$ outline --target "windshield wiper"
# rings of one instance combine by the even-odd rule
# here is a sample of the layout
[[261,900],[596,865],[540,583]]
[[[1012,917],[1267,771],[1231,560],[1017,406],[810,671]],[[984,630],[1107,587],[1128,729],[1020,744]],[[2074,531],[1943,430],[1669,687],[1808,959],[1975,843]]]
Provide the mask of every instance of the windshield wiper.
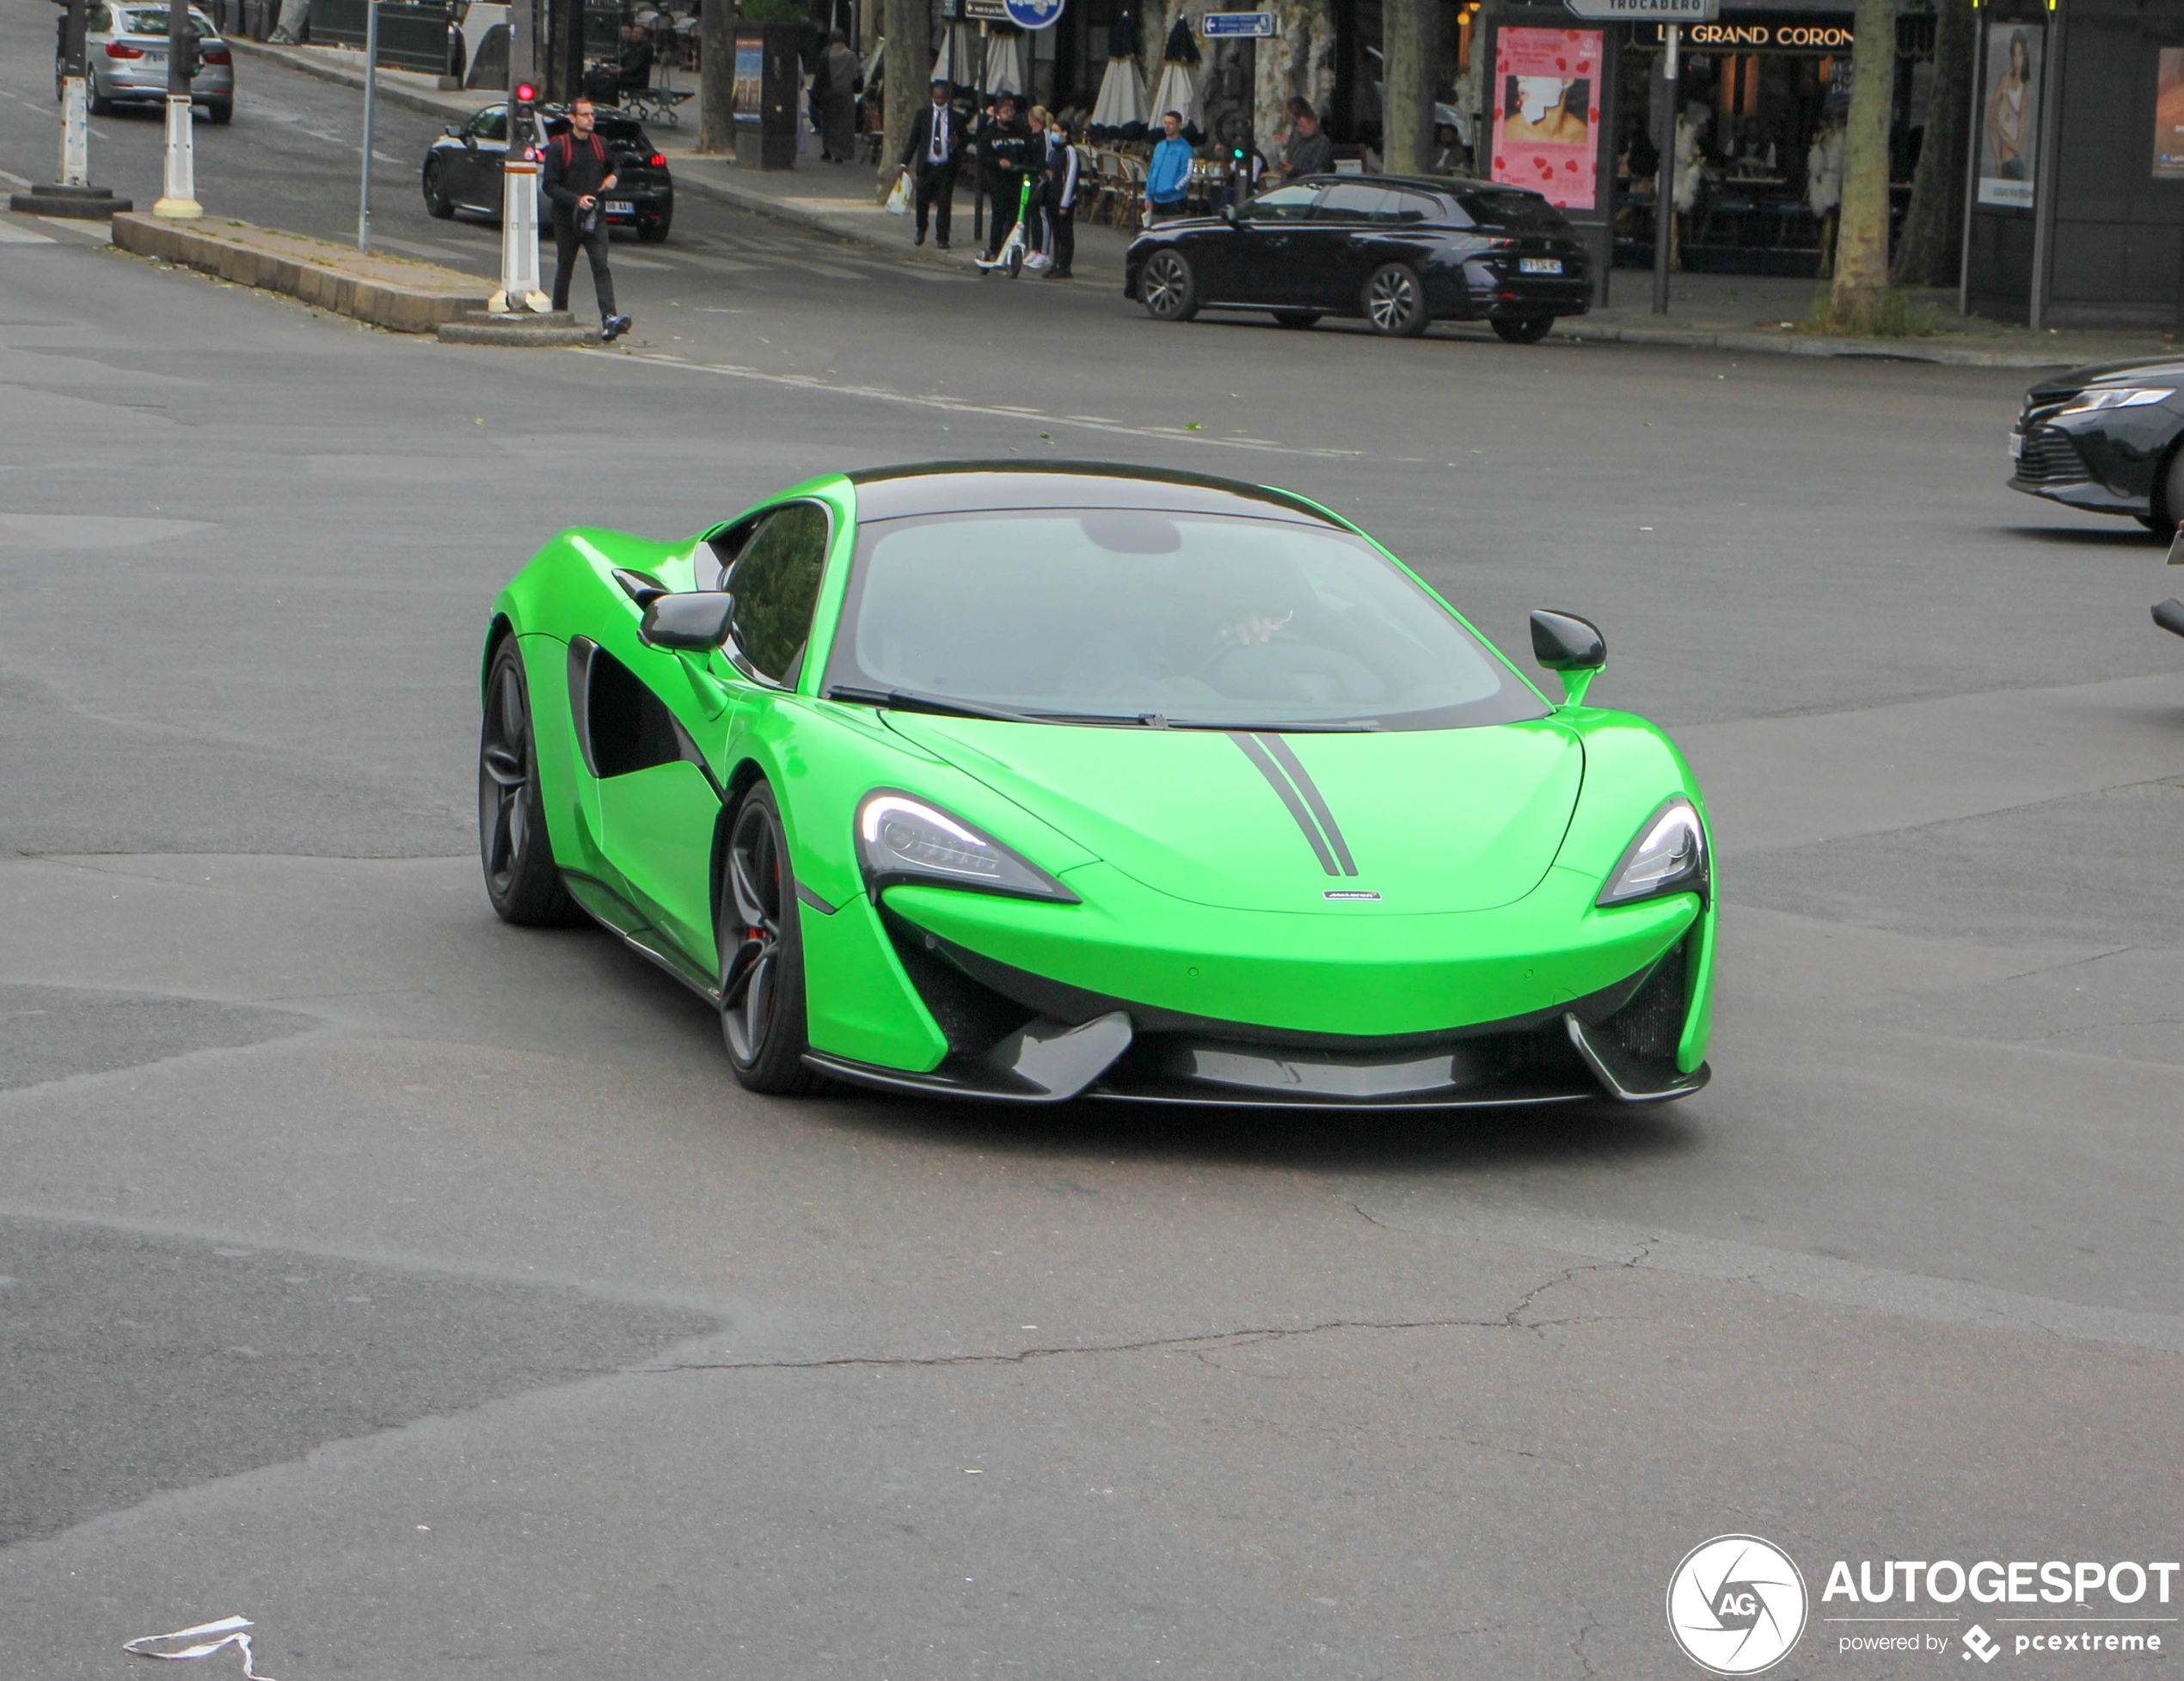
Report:
[[1255,721],[1219,722],[1168,718],[1164,721],[1166,728],[1274,733],[1370,733],[1381,729],[1379,720],[1268,722]]
[[1016,711],[980,703],[897,690],[880,690],[837,684],[825,690],[822,697],[865,703],[884,708],[993,721],[1059,724],[1139,725],[1146,721],[1138,715]]

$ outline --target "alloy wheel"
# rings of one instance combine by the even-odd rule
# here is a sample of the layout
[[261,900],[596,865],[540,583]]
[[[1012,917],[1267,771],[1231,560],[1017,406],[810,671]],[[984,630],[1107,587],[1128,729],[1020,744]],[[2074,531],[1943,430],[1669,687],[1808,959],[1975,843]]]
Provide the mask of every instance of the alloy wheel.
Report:
[[783,872],[779,834],[770,811],[758,801],[746,801],[739,814],[731,837],[727,862],[729,899],[738,944],[724,966],[721,1002],[724,1031],[731,1053],[740,1065],[750,1066],[763,1058],[773,1028],[782,929]]
[[528,707],[519,672],[512,660],[496,662],[488,694],[481,747],[479,784],[481,850],[489,892],[497,901],[506,898],[512,889],[530,843],[530,821],[536,770]]
[[1141,289],[1147,312],[1162,321],[1185,321],[1194,310],[1192,275],[1187,262],[1178,254],[1163,250],[1148,261],[1141,278]]
[[1422,291],[1415,273],[1406,264],[1388,263],[1375,272],[1367,281],[1364,300],[1365,312],[1371,327],[1377,332],[1388,336],[1412,336],[1423,330],[1426,316]]

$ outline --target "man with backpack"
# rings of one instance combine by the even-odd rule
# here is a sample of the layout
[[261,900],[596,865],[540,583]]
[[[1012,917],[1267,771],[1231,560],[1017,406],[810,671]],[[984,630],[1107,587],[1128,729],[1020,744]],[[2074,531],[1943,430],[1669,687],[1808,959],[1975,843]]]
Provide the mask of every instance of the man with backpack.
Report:
[[555,311],[567,311],[577,249],[580,244],[588,255],[600,313],[602,342],[610,342],[630,329],[631,319],[617,313],[609,258],[609,236],[602,196],[617,184],[604,143],[595,132],[596,111],[591,100],[580,97],[569,107],[569,129],[548,142],[541,177],[543,192],[550,204],[556,248],[556,269],[551,298]]

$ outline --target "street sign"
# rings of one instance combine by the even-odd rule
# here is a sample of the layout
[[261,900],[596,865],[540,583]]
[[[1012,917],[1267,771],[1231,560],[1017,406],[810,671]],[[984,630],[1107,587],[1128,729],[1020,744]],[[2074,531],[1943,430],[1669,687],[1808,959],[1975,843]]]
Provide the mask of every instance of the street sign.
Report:
[[1003,0],[1008,18],[1023,30],[1033,32],[1043,30],[1058,21],[1064,11],[1064,0]]
[[1277,33],[1273,12],[1208,12],[1200,18],[1201,34],[1207,40],[1273,38]]
[[1563,0],[1567,9],[1578,18],[1596,21],[1661,21],[1678,23],[1715,21],[1720,16],[1721,0]]

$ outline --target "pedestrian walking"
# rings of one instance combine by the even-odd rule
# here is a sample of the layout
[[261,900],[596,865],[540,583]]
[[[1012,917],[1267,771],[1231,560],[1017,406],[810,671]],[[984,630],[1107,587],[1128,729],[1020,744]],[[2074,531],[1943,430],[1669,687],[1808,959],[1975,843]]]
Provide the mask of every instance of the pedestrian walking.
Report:
[[964,140],[964,120],[951,102],[952,83],[938,78],[931,83],[931,102],[911,122],[899,163],[913,173],[916,245],[924,244],[930,215],[936,211],[938,249],[949,249],[951,206]]
[[851,162],[855,146],[856,100],[863,85],[863,67],[856,52],[848,46],[844,30],[831,30],[814,76],[814,103],[818,109],[822,143],[822,160],[843,164]]
[[1004,93],[996,100],[989,123],[980,134],[979,148],[982,173],[989,199],[987,261],[995,261],[1009,232],[1017,220],[1022,185],[1032,163],[1030,130],[1017,116],[1015,95]]
[[1046,184],[1042,210],[1045,224],[1044,249],[1051,262],[1047,277],[1051,279],[1071,279],[1074,253],[1074,218],[1080,181],[1081,159],[1066,119],[1057,119],[1048,122],[1044,168]]
[[632,322],[617,312],[610,263],[609,236],[601,195],[613,189],[618,179],[610,167],[605,145],[595,132],[596,111],[592,100],[580,97],[569,107],[570,128],[548,143],[541,180],[543,190],[551,206],[556,251],[556,268],[552,296],[554,310],[567,311],[577,249],[580,245],[588,255],[601,318],[601,340],[608,343],[629,330]]
[[1193,148],[1182,136],[1182,117],[1172,109],[1162,117],[1164,138],[1155,146],[1144,187],[1148,224],[1182,216],[1194,158]]

